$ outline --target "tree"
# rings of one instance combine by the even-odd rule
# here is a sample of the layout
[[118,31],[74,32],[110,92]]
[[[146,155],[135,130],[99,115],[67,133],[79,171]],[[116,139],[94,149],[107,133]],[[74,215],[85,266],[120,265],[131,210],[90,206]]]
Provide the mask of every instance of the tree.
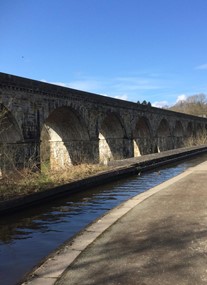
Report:
[[142,105],[147,105],[147,101],[145,99],[142,103]]
[[169,108],[171,110],[175,111],[189,114],[199,116],[206,116],[207,114],[207,99],[205,94],[201,93],[202,94],[198,94],[187,97],[187,99],[185,100],[178,101],[175,105]]

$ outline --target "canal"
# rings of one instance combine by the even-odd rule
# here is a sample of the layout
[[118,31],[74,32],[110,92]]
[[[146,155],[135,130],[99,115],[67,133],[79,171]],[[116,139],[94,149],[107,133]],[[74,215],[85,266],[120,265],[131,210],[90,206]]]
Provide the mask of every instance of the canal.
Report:
[[153,171],[147,172],[139,176],[134,176],[101,186],[79,193],[64,197],[21,211],[17,213],[0,217],[0,284],[5,285],[17,285],[30,270],[46,256],[68,239],[72,237],[94,220],[126,200],[155,186],[179,174],[188,168],[196,165],[207,159],[207,153],[203,155],[160,168]]

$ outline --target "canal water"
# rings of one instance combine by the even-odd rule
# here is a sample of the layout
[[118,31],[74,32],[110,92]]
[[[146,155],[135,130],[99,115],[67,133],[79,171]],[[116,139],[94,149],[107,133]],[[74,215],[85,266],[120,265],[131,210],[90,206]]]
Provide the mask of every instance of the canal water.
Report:
[[94,188],[86,191],[45,203],[44,205],[38,205],[20,212],[6,216],[0,217],[0,284],[5,285],[14,285],[19,284],[20,280],[42,259],[68,239],[72,237],[94,220],[124,201],[157,185],[179,174],[188,168],[207,160],[207,153],[198,157],[194,158],[168,166],[163,167],[150,172],[146,172],[139,176],[133,176],[129,178],[120,180],[103,186]]

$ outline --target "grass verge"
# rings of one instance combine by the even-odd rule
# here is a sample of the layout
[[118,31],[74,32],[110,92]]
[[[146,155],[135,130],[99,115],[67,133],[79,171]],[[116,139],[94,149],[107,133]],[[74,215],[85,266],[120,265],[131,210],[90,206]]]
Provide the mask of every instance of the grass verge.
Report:
[[58,172],[49,171],[47,167],[44,165],[41,172],[33,172],[28,169],[24,169],[20,171],[15,171],[4,176],[0,181],[0,201],[7,200],[14,198],[45,190],[46,189],[52,188],[56,186],[80,180],[87,177],[94,175],[109,169],[108,166],[95,165],[85,164],[74,166],[69,168]]

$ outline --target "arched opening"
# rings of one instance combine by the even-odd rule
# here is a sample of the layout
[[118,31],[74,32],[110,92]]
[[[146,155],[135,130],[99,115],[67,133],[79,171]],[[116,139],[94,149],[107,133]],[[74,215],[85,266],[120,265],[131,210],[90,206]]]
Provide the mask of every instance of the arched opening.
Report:
[[202,127],[202,126],[199,122],[196,127],[196,131],[195,144],[198,145],[206,144],[207,142],[207,138],[206,129]]
[[176,121],[176,122],[174,130],[174,148],[178,148],[183,147],[184,134],[184,130],[181,122],[180,121]]
[[49,164],[50,168],[53,170],[59,170],[64,169],[72,165],[74,165],[89,161],[90,155],[90,144],[89,137],[86,126],[83,121],[77,113],[72,109],[68,107],[60,107],[52,112],[46,120],[41,133],[41,162]]
[[124,142],[125,132],[120,121],[115,114],[111,113],[104,119],[100,126],[99,133],[99,159],[100,163],[106,164],[111,160],[116,160],[125,158],[124,147]]
[[195,145],[195,138],[193,129],[193,125],[192,122],[189,122],[187,126],[186,133],[186,135],[184,143],[185,146],[188,147]]
[[157,130],[157,148],[161,153],[161,151],[165,151],[173,148],[173,144],[171,136],[170,128],[169,124],[166,119],[162,119]]
[[187,126],[187,130],[186,134],[188,138],[193,137],[193,127],[192,122],[189,122]]
[[0,107],[0,172],[13,169],[15,167],[19,168],[18,167],[25,162],[22,161],[24,156],[21,152],[21,148],[19,148],[19,144],[18,144],[22,139],[22,137],[20,129],[14,117],[10,111],[1,104]]
[[152,151],[151,134],[150,125],[146,117],[141,117],[138,121],[136,125],[135,129],[133,133],[133,137],[134,153],[134,157],[136,157],[142,155],[151,153]]
[[199,122],[196,126],[196,137],[200,137],[200,135],[203,135],[203,129],[200,123]]

